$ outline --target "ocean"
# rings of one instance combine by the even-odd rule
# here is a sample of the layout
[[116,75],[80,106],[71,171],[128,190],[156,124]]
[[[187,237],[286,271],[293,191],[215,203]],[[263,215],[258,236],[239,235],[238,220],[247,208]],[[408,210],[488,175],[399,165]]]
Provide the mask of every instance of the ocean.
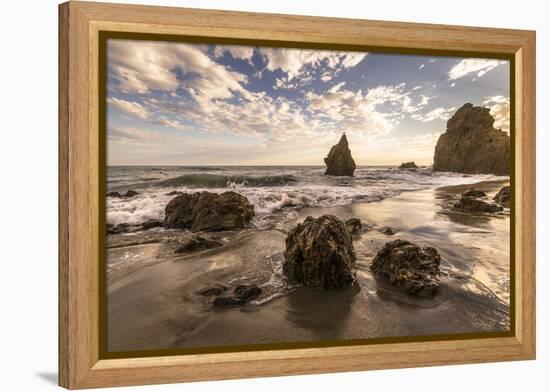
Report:
[[115,225],[120,223],[139,224],[151,219],[162,219],[164,215],[164,206],[175,196],[167,194],[173,191],[189,192],[208,191],[217,193],[232,190],[246,197],[254,206],[256,215],[252,223],[256,228],[270,228],[274,221],[271,217],[275,214],[281,218],[275,220],[279,223],[295,218],[297,209],[308,207],[319,207],[324,208],[377,201],[396,196],[403,192],[435,188],[452,185],[460,185],[508,178],[491,175],[470,175],[454,173],[433,172],[431,168],[425,167],[414,170],[404,170],[388,166],[362,166],[357,168],[353,177],[335,177],[323,175],[325,167],[316,166],[109,166],[107,172],[107,191],[124,191],[130,189],[138,191],[139,195],[130,199],[107,198],[107,223]]

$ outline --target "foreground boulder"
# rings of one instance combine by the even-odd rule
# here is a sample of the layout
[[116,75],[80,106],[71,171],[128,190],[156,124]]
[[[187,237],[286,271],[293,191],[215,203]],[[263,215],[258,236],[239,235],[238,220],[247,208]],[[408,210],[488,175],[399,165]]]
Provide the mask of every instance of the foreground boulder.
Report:
[[509,170],[510,139],[507,133],[493,127],[494,119],[490,114],[490,109],[482,107],[474,107],[470,102],[462,106],[448,121],[446,132],[439,137],[435,149],[433,170],[465,173],[470,174],[484,174],[509,175]]
[[508,208],[510,207],[510,188],[509,186],[505,186],[494,196],[494,201]]
[[308,216],[303,223],[297,225],[288,235],[286,239],[286,248],[284,254],[283,272],[290,281],[308,286],[330,289],[340,288],[351,285],[355,279],[355,267],[356,257],[351,236],[343,222],[334,216],[326,215],[316,218]]
[[351,154],[346,136],[344,133],[338,143],[332,147],[328,155],[324,160],[327,167],[324,175],[341,176],[353,176],[356,166]]
[[399,169],[416,169],[419,167],[414,163],[416,162],[412,161],[410,162],[402,162],[400,166],[399,165]]
[[239,285],[234,288],[232,295],[226,296],[219,296],[214,299],[212,303],[215,307],[222,307],[242,305],[247,303],[258,297],[261,293],[262,289],[255,284],[248,285]]
[[175,253],[180,254],[201,251],[205,250],[219,247],[223,246],[223,242],[216,240],[210,239],[201,235],[196,235],[198,236],[193,237],[177,249],[176,249]]
[[477,213],[495,213],[503,210],[503,207],[495,204],[486,202],[472,197],[465,196],[453,205],[453,209],[459,210],[464,212]]
[[247,198],[231,191],[220,194],[205,192],[179,195],[170,201],[165,208],[165,214],[164,223],[167,228],[171,228],[190,229],[194,231],[214,231],[235,229],[242,228],[249,224],[254,215],[254,208],[249,202]]
[[440,273],[440,266],[441,258],[437,250],[432,247],[421,247],[405,240],[398,239],[387,243],[376,255],[371,264],[371,269],[377,277],[387,280],[393,285],[398,287],[406,293],[410,295],[424,297],[432,297],[439,291],[439,285],[436,279]]

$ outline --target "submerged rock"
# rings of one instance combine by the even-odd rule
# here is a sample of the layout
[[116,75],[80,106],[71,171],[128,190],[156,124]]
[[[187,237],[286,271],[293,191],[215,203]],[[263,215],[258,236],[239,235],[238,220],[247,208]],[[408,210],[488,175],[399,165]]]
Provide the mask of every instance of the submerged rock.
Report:
[[503,210],[502,206],[491,203],[486,202],[475,198],[466,196],[461,198],[460,200],[453,205],[453,209],[454,209],[466,212],[477,213],[495,213]]
[[211,193],[206,191],[201,193],[183,194],[178,196],[170,201],[165,208],[165,216],[164,223],[166,227],[171,228],[190,229],[194,231],[213,231],[243,228],[250,222],[254,215],[254,208],[249,202],[247,198],[231,191],[226,192],[219,194]]
[[345,222],[345,226],[348,231],[351,235],[355,235],[360,233],[362,228],[362,223],[360,219],[358,218],[350,218]]
[[229,289],[227,286],[221,284],[217,284],[212,287],[209,287],[201,289],[196,293],[202,296],[218,296],[225,292]]
[[229,296],[220,296],[215,298],[212,303],[213,303],[214,307],[223,307],[241,305],[246,304],[260,295],[263,290],[255,284],[248,285],[239,285],[233,289],[233,295]]
[[180,254],[189,252],[193,252],[206,250],[223,246],[223,242],[216,240],[210,239],[200,235],[191,238],[184,244],[177,249],[176,249],[175,253]]
[[503,186],[505,187],[501,188],[494,198],[494,201],[508,208],[510,207],[510,187],[508,186]]
[[480,190],[473,189],[469,190],[464,193],[463,192],[463,197],[470,197],[477,198],[486,197],[487,194]]
[[381,232],[382,233],[385,235],[386,235],[390,236],[395,234],[395,231],[390,227],[386,227],[382,229]]
[[437,278],[440,273],[440,266],[441,258],[437,250],[432,247],[421,247],[405,240],[398,239],[386,243],[382,249],[377,253],[371,264],[371,269],[377,277],[387,280],[393,285],[398,287],[406,293],[410,295],[424,297],[433,297],[438,291],[439,287]]
[[402,162],[400,166],[399,165],[399,169],[416,169],[419,167],[414,163],[416,162],[412,161],[410,162]]
[[344,133],[338,143],[332,147],[328,155],[324,160],[327,167],[324,175],[341,176],[353,176],[356,166],[351,154],[346,136]]
[[310,216],[302,223],[293,228],[286,238],[286,248],[284,254],[283,272],[289,280],[309,286],[327,289],[341,288],[352,284],[355,279],[355,265],[356,257],[351,236],[343,222],[334,216],[325,215],[316,219]]
[[155,228],[162,227],[164,224],[162,220],[152,219],[150,219],[148,220],[142,224],[142,228],[143,230],[147,230]]
[[130,225],[126,223],[123,223],[115,225],[111,224],[107,224],[106,229],[107,234],[115,234],[126,233],[130,231]]
[[114,191],[107,193],[107,197],[116,198],[131,198],[139,194],[139,193],[133,190],[129,190],[124,194],[122,194],[116,191]]
[[509,175],[509,161],[510,139],[507,133],[493,127],[494,120],[488,108],[474,106],[470,103],[466,103],[448,120],[446,131],[439,137],[435,149],[433,171],[446,171],[473,174],[484,174]]

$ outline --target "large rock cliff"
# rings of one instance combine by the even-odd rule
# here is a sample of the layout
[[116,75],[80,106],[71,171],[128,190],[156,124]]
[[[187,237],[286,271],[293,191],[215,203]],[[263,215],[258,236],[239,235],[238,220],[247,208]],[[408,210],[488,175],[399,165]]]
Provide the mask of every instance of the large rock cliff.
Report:
[[435,149],[433,171],[446,171],[473,174],[484,174],[509,175],[509,163],[510,139],[507,133],[493,127],[494,119],[491,115],[488,108],[474,106],[470,103],[466,103],[448,120],[446,132],[439,137]]
[[338,143],[332,147],[328,155],[324,160],[327,167],[324,175],[341,176],[353,176],[356,166],[351,154],[345,134],[343,134]]

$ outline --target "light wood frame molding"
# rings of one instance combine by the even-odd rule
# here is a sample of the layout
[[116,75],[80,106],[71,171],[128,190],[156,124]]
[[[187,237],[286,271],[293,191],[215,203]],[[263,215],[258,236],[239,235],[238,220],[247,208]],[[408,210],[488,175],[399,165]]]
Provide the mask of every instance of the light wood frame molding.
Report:
[[[303,374],[530,359],[535,357],[535,32],[531,31],[282,15],[82,2],[70,2],[59,5],[59,345],[59,384],[69,389],[239,378]],[[515,231],[515,314],[515,335],[509,337],[396,343],[223,353],[212,353],[158,357],[101,359],[99,353],[99,283],[98,279],[99,235],[98,206],[100,161],[99,157],[98,44],[99,31],[133,32],[320,44],[355,45],[369,47],[398,48],[404,52],[408,50],[441,50],[474,53],[507,54],[515,60],[514,110],[511,117],[515,130]]]

